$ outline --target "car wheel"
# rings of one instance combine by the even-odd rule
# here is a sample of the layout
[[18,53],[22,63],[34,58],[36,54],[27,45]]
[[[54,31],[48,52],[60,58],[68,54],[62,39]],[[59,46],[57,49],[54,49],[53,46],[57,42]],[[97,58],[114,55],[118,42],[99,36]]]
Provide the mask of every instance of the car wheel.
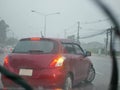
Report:
[[72,90],[72,79],[70,75],[67,75],[64,85],[64,90]]
[[92,65],[89,69],[88,76],[86,80],[85,81],[85,82],[90,83],[94,80],[95,76],[95,70],[93,66]]

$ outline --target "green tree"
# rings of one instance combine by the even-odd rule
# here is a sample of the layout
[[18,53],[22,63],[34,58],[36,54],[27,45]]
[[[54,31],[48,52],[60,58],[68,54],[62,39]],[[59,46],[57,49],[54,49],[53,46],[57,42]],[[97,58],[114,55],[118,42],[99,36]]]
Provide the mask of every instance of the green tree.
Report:
[[4,44],[7,38],[7,33],[6,35],[7,29],[7,28],[10,26],[6,24],[4,20],[1,20],[0,23],[0,44]]

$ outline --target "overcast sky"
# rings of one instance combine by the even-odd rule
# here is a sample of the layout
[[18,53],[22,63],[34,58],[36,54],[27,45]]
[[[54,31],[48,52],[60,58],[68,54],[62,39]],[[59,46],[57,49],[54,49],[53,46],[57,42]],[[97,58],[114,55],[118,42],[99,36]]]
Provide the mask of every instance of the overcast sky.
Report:
[[[31,12],[31,10],[36,10],[34,11],[40,12],[45,14],[49,14],[57,12],[60,12],[60,14],[56,14],[47,16],[46,31],[46,36],[49,37],[64,38],[64,32],[66,29],[66,35],[76,35],[77,33],[77,23],[79,20],[81,29],[80,30],[80,37],[88,36],[89,35],[100,32],[105,29],[110,27],[111,25],[107,19],[107,17],[102,13],[101,9],[98,8],[93,1],[94,0],[0,0],[0,15],[1,19],[5,20],[8,25],[10,26],[9,29],[13,31],[9,32],[7,33],[12,35],[12,34],[14,31],[14,36],[20,39],[20,38],[27,37],[41,36],[41,32],[44,32],[44,17],[42,14],[38,13]],[[120,15],[120,0],[103,0],[112,10],[118,18]],[[100,36],[93,38],[85,39],[81,39],[81,41],[86,41],[84,42],[91,41],[98,41],[103,42],[105,37],[105,35]],[[92,23],[92,22],[96,22],[97,23]],[[98,21],[103,20],[100,22]]]

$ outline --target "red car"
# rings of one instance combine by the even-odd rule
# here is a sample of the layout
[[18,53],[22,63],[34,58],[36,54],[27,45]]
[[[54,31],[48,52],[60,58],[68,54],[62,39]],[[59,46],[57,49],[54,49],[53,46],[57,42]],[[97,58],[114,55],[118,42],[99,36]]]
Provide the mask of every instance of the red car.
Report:
[[[32,38],[25,38],[20,40],[14,49],[12,53],[5,57],[4,62],[4,67],[8,70],[18,75],[19,75],[28,82],[28,84],[34,87],[48,87],[63,88],[66,90],[67,90],[73,87],[72,86],[77,84],[82,81],[88,82],[92,82],[94,80],[95,76],[95,70],[92,63],[91,62],[87,56],[89,56],[92,54],[90,52],[86,51],[83,50],[79,44],[71,40],[66,39],[62,39],[44,38],[34,37]],[[18,85],[13,82],[3,75],[2,76],[2,82],[4,87],[12,88],[13,87],[18,87]]]

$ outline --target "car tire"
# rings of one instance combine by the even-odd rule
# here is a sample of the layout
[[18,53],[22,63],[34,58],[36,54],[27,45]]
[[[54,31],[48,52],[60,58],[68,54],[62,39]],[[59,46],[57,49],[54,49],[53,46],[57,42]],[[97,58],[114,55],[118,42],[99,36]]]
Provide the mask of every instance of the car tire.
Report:
[[85,81],[87,83],[91,83],[95,78],[95,73],[96,75],[95,70],[93,66],[90,66],[89,70],[88,75]]
[[72,75],[68,74],[65,80],[64,86],[64,90],[72,90],[72,85],[73,85],[71,76]]

